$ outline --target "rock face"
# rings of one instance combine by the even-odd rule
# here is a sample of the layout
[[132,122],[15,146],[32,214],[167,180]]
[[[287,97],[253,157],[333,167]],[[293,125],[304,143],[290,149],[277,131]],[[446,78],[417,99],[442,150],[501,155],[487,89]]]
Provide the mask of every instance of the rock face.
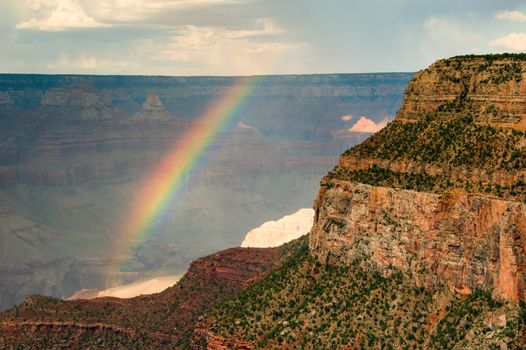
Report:
[[158,293],[174,285],[179,280],[181,276],[163,276],[150,279],[114,287],[105,290],[91,289],[83,289],[77,292],[67,299],[69,300],[84,299],[91,299],[99,297],[107,297],[130,298],[143,295]]
[[0,105],[5,105],[12,104],[13,102],[9,94],[5,92],[0,92]]
[[44,94],[41,103],[41,107],[36,113],[39,118],[52,118],[63,119],[86,120],[107,120],[116,117],[118,114],[112,105],[112,101],[109,95],[94,88],[85,83],[79,83],[69,87],[52,89]]
[[447,117],[454,110],[461,107],[457,103],[460,98],[469,100],[468,107],[469,111],[478,122],[491,124],[497,126],[504,126],[526,131],[526,62],[521,56],[507,55],[495,55],[493,56],[456,57],[438,61],[427,69],[419,72],[409,84],[405,93],[402,107],[396,117],[405,120],[418,120],[430,113],[436,112],[443,117]]
[[467,294],[477,288],[492,290],[495,296],[517,301],[526,297],[525,291],[526,269],[526,205],[520,203],[464,194],[446,194],[442,195],[366,185],[335,180],[323,184],[315,204],[315,221],[310,237],[310,249],[321,261],[330,264],[348,264],[360,259],[365,264],[370,264],[386,275],[396,270],[412,274],[417,284],[432,289],[445,285],[460,293]]
[[245,238],[241,244],[241,247],[258,247],[262,248],[271,247],[276,247],[298,238],[303,235],[308,233],[312,227],[314,211],[309,208],[303,208],[292,214],[283,217],[276,221],[269,221],[250,231],[246,234]]
[[404,101],[395,121],[360,145],[345,152],[336,168],[324,178],[314,206],[315,214],[314,225],[310,235],[310,248],[318,258],[330,265],[346,265],[358,260],[387,276],[394,271],[402,271],[412,275],[416,284],[434,290],[444,285],[459,293],[468,294],[478,288],[491,291],[495,297],[516,301],[526,299],[526,213],[524,183],[526,177],[525,140],[523,131],[526,127],[526,58],[521,55],[490,55],[486,56],[462,56],[439,61],[417,74],[409,84],[404,96]]
[[135,114],[133,117],[135,120],[148,121],[163,121],[168,119],[169,115],[166,111],[158,95],[155,92],[151,91],[148,94],[147,98],[142,107],[142,110]]

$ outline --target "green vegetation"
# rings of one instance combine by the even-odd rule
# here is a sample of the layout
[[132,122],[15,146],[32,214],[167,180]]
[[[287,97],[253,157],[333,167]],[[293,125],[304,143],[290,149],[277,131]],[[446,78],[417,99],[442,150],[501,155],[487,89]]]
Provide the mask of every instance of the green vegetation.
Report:
[[473,117],[469,116],[451,117],[446,120],[439,119],[428,116],[417,122],[407,123],[397,121],[393,122],[361,144],[348,150],[343,154],[361,157],[412,161],[443,166],[457,166],[476,167],[480,169],[503,169],[508,170],[526,167],[526,150],[520,141],[526,142],[526,135],[522,132],[513,129],[503,128],[497,128],[487,125],[480,125],[473,122]]
[[507,60],[526,61],[526,53],[502,53],[498,54],[486,54],[478,55],[474,54],[466,55],[461,55],[442,60],[445,62],[452,62],[458,60],[462,60],[483,59],[487,61],[485,62],[492,63],[498,60]]
[[336,167],[326,176],[330,179],[336,179],[357,182],[377,186],[389,187],[414,190],[424,192],[443,192],[449,185],[446,177],[438,175],[430,175],[423,173],[404,173],[396,172],[373,165],[372,167],[366,170],[361,170],[351,171],[339,166]]
[[[458,180],[454,183],[450,181],[449,177],[442,175],[430,175],[424,172],[416,173],[406,172],[408,173],[396,172],[387,169],[381,168],[374,164],[369,169],[363,170],[351,170],[338,166],[328,173],[326,180],[334,179],[346,181],[350,181],[367,184],[373,186],[390,187],[394,188],[412,190],[421,192],[442,193],[450,189],[457,188],[469,193],[489,194],[500,198],[526,202],[526,182],[520,178],[511,185],[507,186],[492,183],[491,181],[481,181],[475,182],[464,180]],[[326,185],[331,186],[330,181]]]
[[[361,144],[346,151],[343,155],[357,158],[394,161],[406,164],[408,171],[397,172],[374,165],[367,170],[354,170],[337,167],[328,174],[329,179],[333,178],[364,183],[376,186],[384,186],[421,191],[441,193],[450,188],[458,188],[467,192],[491,194],[504,199],[526,201],[526,189],[524,177],[516,171],[526,169],[526,133],[509,128],[500,128],[474,123],[471,116],[452,116],[447,119],[439,118],[429,115],[416,122],[393,122]],[[494,180],[493,176],[501,177],[500,174],[508,174],[507,182],[499,183]],[[427,173],[421,166],[429,166],[433,168],[433,175]]]
[[[481,81],[481,83],[486,83],[490,82],[494,84],[498,84],[513,80],[520,82],[522,79],[522,62],[526,61],[526,54],[522,53],[515,54],[505,53],[504,54],[482,55],[472,55],[458,56],[438,61],[449,68],[452,67],[456,73],[463,72],[469,72],[473,73],[473,69],[475,69],[475,73],[486,72],[490,75],[488,79]],[[456,76],[446,75],[442,77],[455,83],[460,83],[461,79]],[[434,68],[442,73],[442,67],[438,66]],[[503,63],[495,64],[496,61],[505,61],[512,63]],[[473,63],[476,61],[475,66]]]
[[[483,328],[484,318],[492,312],[502,312],[503,305],[493,300],[487,293],[477,292],[463,300],[452,299],[447,309],[441,313],[433,295],[425,289],[414,287],[407,276],[397,272],[386,278],[375,272],[365,269],[357,262],[353,265],[340,267],[323,265],[310,255],[306,244],[279,269],[245,291],[215,307],[206,317],[208,324],[214,324],[213,333],[226,338],[234,337],[254,344],[256,348],[333,349],[421,349],[426,346],[430,349],[449,349],[462,340],[471,328]],[[513,321],[506,331],[514,336],[518,334],[522,323]]]

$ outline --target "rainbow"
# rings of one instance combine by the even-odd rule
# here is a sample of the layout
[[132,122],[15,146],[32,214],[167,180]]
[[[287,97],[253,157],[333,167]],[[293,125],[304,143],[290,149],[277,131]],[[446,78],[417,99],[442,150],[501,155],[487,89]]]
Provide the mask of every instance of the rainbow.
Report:
[[119,233],[116,244],[119,248],[115,257],[121,259],[125,256],[138,244],[143,241],[151,231],[158,219],[170,208],[172,203],[181,189],[185,177],[192,173],[199,161],[218,132],[222,131],[251,94],[263,77],[258,76],[239,79],[235,85],[228,90],[223,97],[214,102],[166,154],[153,170],[148,178],[141,185],[124,220],[125,223]]

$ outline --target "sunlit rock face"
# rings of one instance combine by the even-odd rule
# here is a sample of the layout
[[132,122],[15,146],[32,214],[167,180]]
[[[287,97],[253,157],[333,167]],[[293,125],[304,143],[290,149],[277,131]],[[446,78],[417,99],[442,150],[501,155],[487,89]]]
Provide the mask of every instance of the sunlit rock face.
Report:
[[268,221],[259,227],[249,231],[242,242],[241,247],[276,247],[293,240],[309,232],[312,226],[314,213],[313,209],[307,208],[303,208],[291,215],[287,215],[276,221]]
[[[351,148],[343,154],[337,167],[322,179],[319,193],[314,203],[315,221],[309,237],[311,251],[320,261],[332,265],[346,265],[359,262],[385,275],[398,271],[410,274],[417,285],[433,290],[446,287],[462,295],[478,289],[489,291],[496,297],[515,301],[526,300],[525,248],[526,244],[526,192],[522,191],[526,174],[525,139],[522,131],[526,129],[526,62],[522,55],[492,55],[488,56],[462,56],[438,61],[415,76],[406,89],[402,106],[395,120],[358,146]],[[429,157],[418,146],[430,140]],[[441,132],[446,129],[462,131],[455,135],[451,132]],[[479,147],[482,151],[463,155]],[[417,148],[418,157],[410,155]],[[404,145],[400,152],[395,151],[399,145]]]
[[100,297],[107,297],[130,298],[137,296],[158,293],[174,285],[179,280],[181,276],[178,275],[174,276],[166,276],[140,281],[111,288],[101,291],[97,289],[84,289],[77,292],[69,298],[69,300],[84,299],[90,299]]

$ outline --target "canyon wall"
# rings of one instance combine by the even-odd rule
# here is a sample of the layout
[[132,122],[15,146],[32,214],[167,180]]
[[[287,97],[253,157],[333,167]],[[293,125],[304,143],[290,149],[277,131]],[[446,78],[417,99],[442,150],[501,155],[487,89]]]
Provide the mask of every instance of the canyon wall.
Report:
[[418,285],[433,289],[445,285],[457,292],[467,294],[478,288],[493,290],[496,296],[514,300],[525,299],[526,263],[526,205],[520,203],[473,195],[452,193],[442,195],[382,187],[335,180],[324,182],[315,203],[315,221],[310,237],[310,248],[321,261],[330,264],[349,264],[357,259],[374,267],[385,274],[398,270],[412,275]]
[[522,130],[526,130],[526,56],[505,54],[484,56],[461,56],[439,61],[415,75],[405,92],[402,106],[393,122],[361,144],[346,151],[340,158],[339,165],[322,180],[319,193],[314,203],[315,221],[310,236],[310,249],[319,259],[327,264],[346,265],[356,260],[386,275],[396,271],[402,271],[412,276],[417,285],[436,290],[444,286],[461,294],[468,294],[478,288],[491,291],[495,297],[516,301],[526,299],[526,211],[524,182],[526,178],[526,137]]
[[[418,72],[408,85],[404,95],[402,106],[397,116],[400,120],[418,120],[430,113],[434,113],[446,118],[458,110],[472,114],[478,122],[526,130],[526,61],[514,59],[505,55],[497,56],[490,56],[456,57],[437,61],[427,69]],[[460,98],[468,100],[469,107],[465,108],[458,103]]]

